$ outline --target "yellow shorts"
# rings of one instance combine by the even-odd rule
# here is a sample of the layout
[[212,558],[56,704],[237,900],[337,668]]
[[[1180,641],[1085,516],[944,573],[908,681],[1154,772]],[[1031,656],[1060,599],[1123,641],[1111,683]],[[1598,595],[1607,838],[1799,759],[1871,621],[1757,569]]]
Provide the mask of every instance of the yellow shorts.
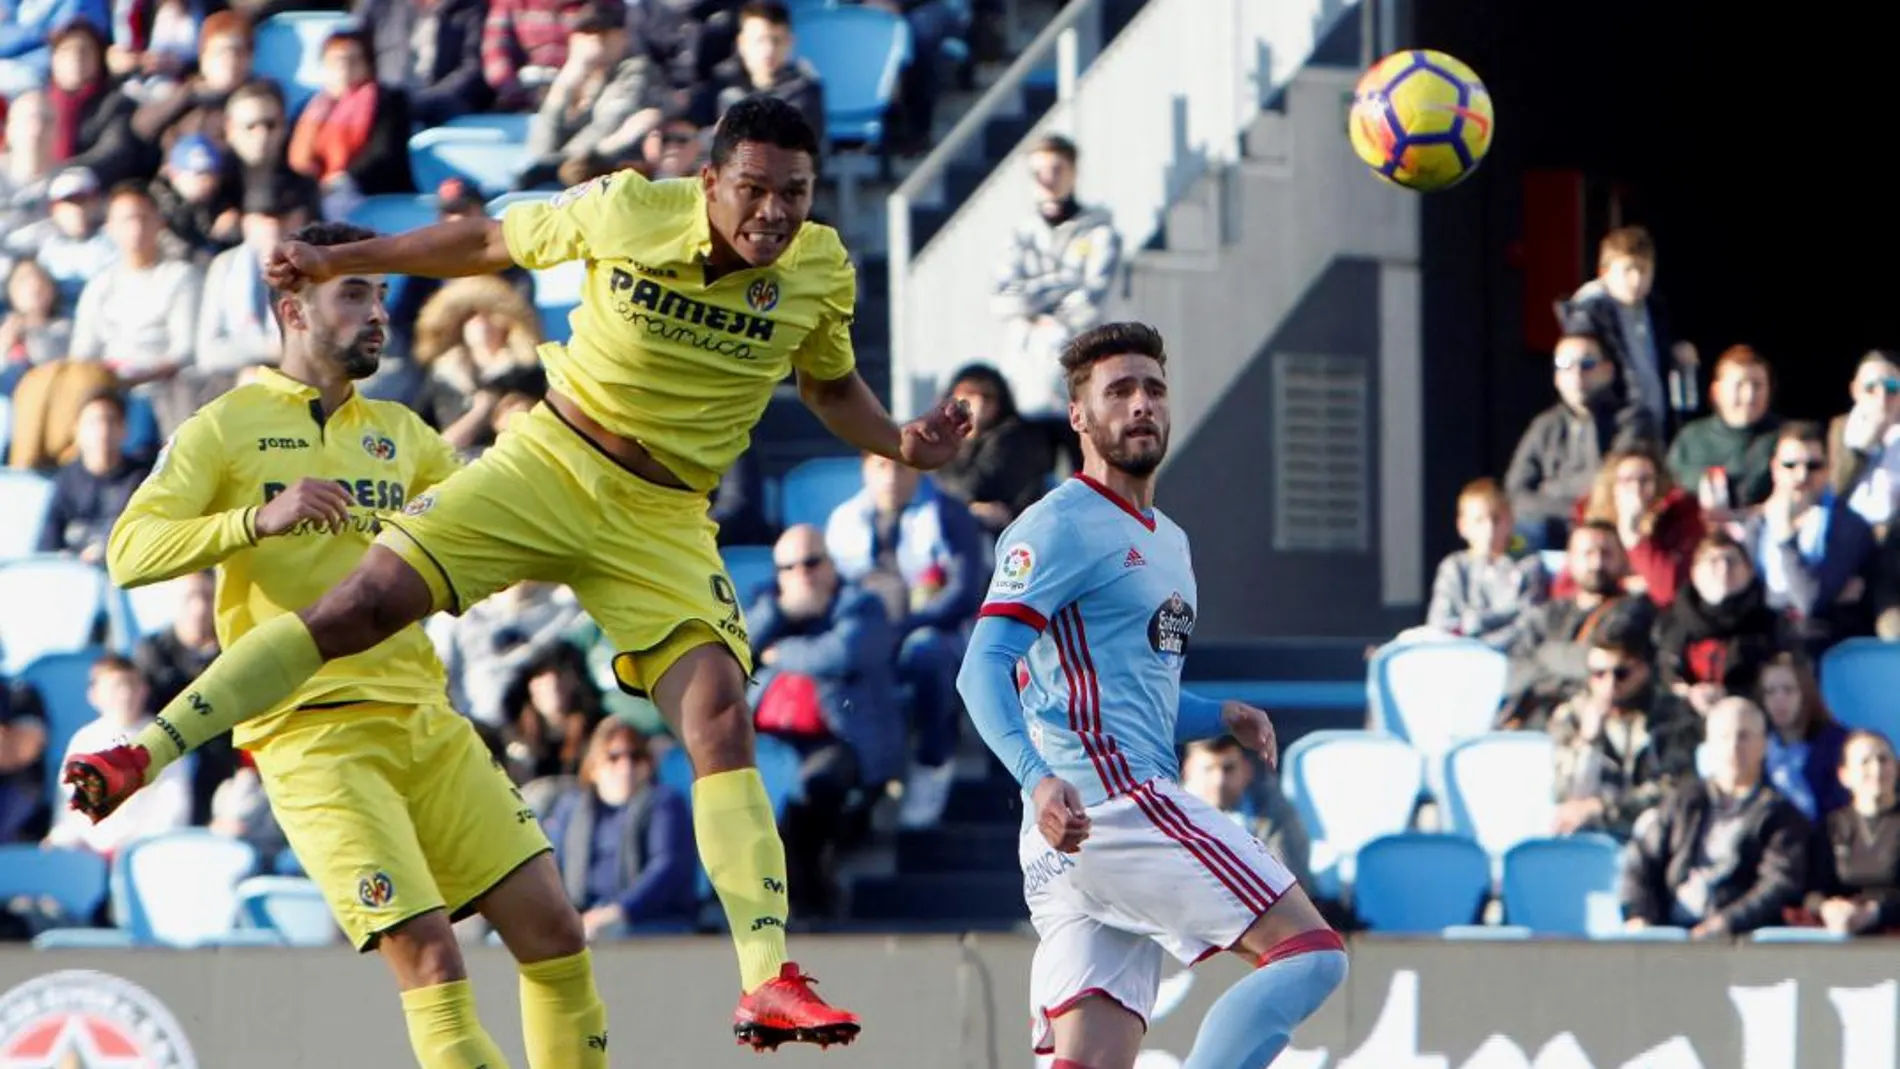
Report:
[[750,675],[751,653],[742,608],[716,545],[716,526],[708,516],[710,495],[656,485],[626,470],[543,404],[515,418],[494,447],[446,481],[411,500],[400,516],[387,517],[378,542],[402,556],[432,586],[436,606],[458,614],[501,588],[529,579],[568,585],[617,650],[614,670],[624,690],[644,694],[683,654],[700,645],[723,641]]
[[467,720],[444,704],[409,706],[367,702],[330,709],[304,709],[251,749],[278,823],[306,872],[321,887],[341,928],[358,949],[370,949],[377,934],[427,911],[445,908],[457,917],[512,872],[551,847],[535,816]]

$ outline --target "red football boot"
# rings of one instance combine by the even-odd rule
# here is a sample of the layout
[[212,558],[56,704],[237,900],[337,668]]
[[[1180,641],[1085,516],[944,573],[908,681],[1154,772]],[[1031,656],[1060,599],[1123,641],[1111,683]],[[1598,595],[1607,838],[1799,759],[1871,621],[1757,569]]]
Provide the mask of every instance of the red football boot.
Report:
[[735,1011],[733,1029],[738,1042],[760,1052],[774,1050],[785,1042],[818,1044],[822,1049],[834,1043],[844,1045],[853,1041],[861,1030],[858,1018],[853,1014],[830,1006],[810,989],[817,981],[799,971],[798,965],[788,962],[782,966],[780,974],[743,997]]
[[75,789],[70,806],[91,818],[96,825],[145,785],[145,773],[150,763],[150,755],[140,746],[118,745],[103,751],[75,756],[66,761],[61,780]]

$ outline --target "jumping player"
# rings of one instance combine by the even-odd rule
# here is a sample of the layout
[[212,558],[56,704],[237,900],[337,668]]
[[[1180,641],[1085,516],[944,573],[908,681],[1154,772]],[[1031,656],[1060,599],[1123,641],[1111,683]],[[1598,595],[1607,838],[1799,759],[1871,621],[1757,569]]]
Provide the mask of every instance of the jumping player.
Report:
[[[421,628],[411,623],[376,649],[331,661],[313,674],[281,683],[286,697],[236,729],[236,743],[253,754],[278,823],[353,944],[379,950],[395,974],[416,1059],[426,1069],[502,1068],[506,1061],[479,1023],[450,918],[473,911],[487,916],[519,963],[528,1062],[536,1069],[607,1066],[607,1030],[580,919],[568,901],[546,837],[467,719],[449,707],[443,668]],[[453,449],[404,405],[362,398],[352,384],[376,371],[388,324],[381,277],[351,272],[293,295],[273,291],[270,302],[284,336],[280,370],[263,370],[258,382],[230,391],[185,421],[112,529],[107,563],[114,582],[129,588],[217,566],[217,633],[225,647],[285,619],[351,572],[372,545],[379,514],[447,479],[458,467]],[[372,238],[360,227],[323,222],[293,235],[310,248]],[[201,687],[188,689],[179,702],[213,720],[218,696]]]
[[[1295,1026],[1315,1012],[1346,975],[1345,948],[1283,865],[1245,830],[1178,786],[1177,743],[1226,733],[1275,762],[1274,731],[1265,713],[1244,704],[1200,698],[1180,689],[1181,666],[1195,618],[1196,587],[1185,533],[1152,505],[1155,472],[1167,450],[1169,419],[1163,339],[1150,326],[1115,322],[1076,336],[1061,353],[1071,398],[1070,421],[1082,441],[1084,470],[1021,515],[1000,537],[996,571],[959,678],[959,689],[982,736],[1029,796],[1019,847],[1027,901],[1040,939],[1031,982],[1036,1053],[1055,1055],[1054,1069],[1132,1069],[1156,997],[1164,949],[1186,964],[1227,949],[1260,966],[1211,1007],[1185,1069],[1261,1069],[1284,1049]],[[1018,695],[1016,665],[1026,658],[1027,679]]]
[[515,204],[499,223],[481,216],[441,223],[399,236],[321,248],[293,241],[277,249],[265,271],[274,285],[290,289],[362,272],[452,277],[584,261],[585,285],[570,344],[543,346],[550,387],[547,402],[516,418],[493,449],[392,518],[354,572],[305,609],[271,620],[226,650],[191,690],[210,712],[179,699],[130,747],[77,757],[65,769],[88,812],[106,813],[166,764],[225,728],[276,707],[326,662],[365,651],[438,609],[458,612],[519,579],[566,583],[620,651],[614,667],[623,689],[650,694],[687,748],[696,772],[692,803],[698,849],[726,913],[741,967],[742,997],[732,1025],[740,1042],[769,1050],[784,1042],[849,1042],[860,1030],[856,1016],[824,1004],[785,953],[786,871],[772,806],[757,772],[746,686],[751,657],[741,607],[717,550],[708,494],[744,448],[775,387],[795,370],[802,399],[836,435],[858,448],[930,470],[954,457],[970,422],[961,406],[948,405],[899,428],[856,372],[849,332],[855,298],[855,271],[834,229],[808,223],[818,142],[798,110],[775,98],[754,96],[731,106],[717,125],[708,165],[698,178],[650,183],[631,171],[604,176],[547,201]]

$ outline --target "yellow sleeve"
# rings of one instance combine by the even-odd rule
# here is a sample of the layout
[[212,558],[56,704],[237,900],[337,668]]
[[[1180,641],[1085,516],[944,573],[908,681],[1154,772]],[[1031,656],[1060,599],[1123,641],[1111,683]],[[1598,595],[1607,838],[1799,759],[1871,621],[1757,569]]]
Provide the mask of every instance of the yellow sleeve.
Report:
[[455,449],[437,432],[411,411],[405,410],[408,415],[419,460],[414,480],[406,489],[407,497],[411,499],[444,481],[462,466],[460,458]]
[[629,226],[652,225],[651,210],[660,206],[651,183],[634,171],[623,171],[595,178],[564,191],[550,199],[515,203],[505,211],[502,221],[504,238],[511,258],[522,267],[537,271],[567,262],[597,258],[601,250],[613,247]]
[[835,259],[825,265],[832,277],[821,300],[822,308],[818,323],[792,356],[793,367],[823,382],[844,378],[855,369],[855,356],[851,336],[856,294],[855,268],[841,244],[834,236]]
[[107,566],[112,581],[120,587],[134,587],[164,580],[216,565],[233,553],[255,545],[254,506],[206,514],[223,481],[226,453],[214,422],[195,415],[182,423],[112,529],[107,545]]

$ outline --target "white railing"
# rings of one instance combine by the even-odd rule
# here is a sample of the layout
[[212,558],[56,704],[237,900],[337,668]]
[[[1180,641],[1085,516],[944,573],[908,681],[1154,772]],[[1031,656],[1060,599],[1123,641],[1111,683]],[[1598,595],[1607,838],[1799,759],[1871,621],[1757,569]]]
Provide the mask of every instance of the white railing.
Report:
[[[1112,213],[1127,256],[1142,247],[1156,231],[1167,207],[1204,173],[1238,160],[1241,134],[1266,98],[1302,67],[1330,20],[1353,6],[1340,0],[1151,0],[1129,25],[1088,64],[1088,31],[1098,25],[1097,3],[1085,0],[1067,6],[925,162],[890,197],[888,208],[892,334],[892,405],[903,416],[913,415],[927,405],[944,375],[963,362],[993,355],[1004,338],[1004,325],[989,309],[993,283],[1012,228],[1033,210],[1034,193],[1022,158],[1029,143],[1047,133],[1063,133],[1076,142],[1080,155],[1080,199]],[[1059,100],[922,249],[912,248],[910,206],[931,193],[949,162],[1012,100],[1030,73],[1055,57]]]

